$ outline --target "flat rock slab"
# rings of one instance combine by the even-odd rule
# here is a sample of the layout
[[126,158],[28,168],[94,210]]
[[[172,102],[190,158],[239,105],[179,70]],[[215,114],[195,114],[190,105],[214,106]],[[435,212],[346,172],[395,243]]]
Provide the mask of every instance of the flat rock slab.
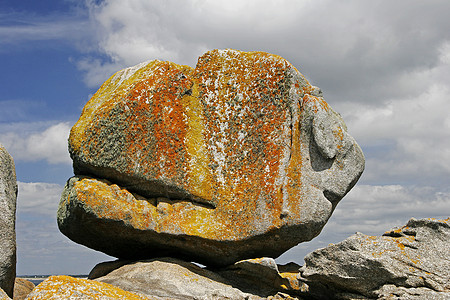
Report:
[[262,52],[242,52],[234,50],[213,50],[200,57],[195,69],[168,62],[151,61],[120,71],[105,82],[84,108],[81,117],[71,130],[69,148],[76,176],[69,180],[62,195],[58,216],[59,229],[73,241],[122,259],[143,259],[161,256],[173,256],[210,265],[227,265],[243,259],[266,256],[275,257],[301,242],[310,240],[319,234],[339,201],[354,185],[364,169],[364,157],[359,147],[347,131],[344,122],[323,99],[319,89],[310,85],[301,73],[282,57]]
[[17,184],[15,171],[15,167],[13,159],[3,146],[0,143],[0,288],[5,291],[12,298],[16,273],[16,237],[15,230],[16,212],[17,190]]
[[450,220],[423,219],[419,220],[411,219],[406,226],[388,231],[382,236],[369,236],[358,233],[339,243],[310,253],[305,258],[305,264],[300,270],[301,278],[309,287],[309,293],[315,295],[319,298],[348,299],[358,299],[362,297],[385,299],[450,299]]

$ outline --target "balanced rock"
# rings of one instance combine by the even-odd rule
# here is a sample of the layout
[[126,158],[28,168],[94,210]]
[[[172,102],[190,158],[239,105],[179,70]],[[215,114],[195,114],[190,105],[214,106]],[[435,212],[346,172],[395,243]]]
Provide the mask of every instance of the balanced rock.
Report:
[[309,296],[313,295],[319,299],[363,299],[367,298],[392,299],[450,299],[450,219],[443,220],[429,219],[411,219],[404,227],[392,230],[379,237],[366,235],[358,233],[339,243],[310,253],[305,258],[305,265],[300,269],[301,279],[308,287]]
[[150,61],[118,72],[105,82],[84,108],[80,118],[71,130],[69,145],[75,176],[69,180],[63,192],[58,213],[58,224],[61,232],[76,242],[118,258],[135,260],[163,256],[172,256],[209,265],[228,265],[243,259],[266,256],[276,257],[301,242],[310,240],[319,234],[339,201],[354,185],[364,169],[364,157],[358,145],[348,133],[341,117],[325,102],[319,89],[311,85],[297,69],[281,57],[261,52],[242,52],[234,50],[214,50],[201,55],[195,69],[163,61]]
[[4,290],[12,299],[13,296],[14,284],[16,273],[16,238],[15,231],[16,209],[17,191],[18,191],[15,171],[15,167],[13,159],[3,146],[0,143],[0,288]]
[[119,288],[106,283],[99,282],[85,279],[76,278],[68,276],[51,276],[41,283],[28,295],[27,300],[39,300],[56,299],[67,300],[71,299],[76,300],[81,299],[104,300],[122,299],[133,300],[145,300],[156,299],[154,298],[149,298],[143,295],[138,294],[122,290]]

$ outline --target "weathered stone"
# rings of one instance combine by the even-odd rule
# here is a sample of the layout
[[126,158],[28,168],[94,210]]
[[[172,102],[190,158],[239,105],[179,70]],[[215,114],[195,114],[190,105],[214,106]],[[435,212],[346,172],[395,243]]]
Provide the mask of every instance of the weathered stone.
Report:
[[237,262],[234,264],[223,269],[216,270],[217,273],[228,280],[233,285],[246,292],[264,297],[277,294],[279,292],[287,292],[296,294],[302,291],[303,285],[297,278],[300,266],[294,263],[280,266],[277,265],[274,259],[265,257],[264,258],[250,259]]
[[14,160],[0,143],[0,230],[0,288],[2,289],[11,297],[13,296],[14,282],[16,274],[16,240],[15,229],[16,211],[17,189],[17,184],[15,170]]
[[330,298],[343,299],[362,297],[386,299],[450,299],[450,219],[443,220],[427,219],[411,219],[404,227],[386,232],[382,237],[370,236],[358,233],[340,243],[312,252],[305,257],[305,264],[301,269],[301,279],[308,287],[308,293],[318,298],[326,299]]
[[295,294],[299,289],[299,283],[296,278],[299,266],[293,264],[288,266],[279,266],[286,271],[281,274],[272,258],[264,258],[241,261],[224,269],[217,269],[213,270],[202,268],[192,263],[173,258],[160,258],[123,264],[123,261],[115,261],[102,263],[96,266],[91,273],[102,273],[94,270],[100,270],[108,274],[94,279],[99,281],[108,283],[129,291],[141,293],[151,297],[159,297],[173,299],[292,299],[295,297],[287,298],[280,298],[287,293]]
[[26,299],[26,298],[35,287],[35,286],[31,281],[21,278],[17,278],[15,279],[14,290],[14,295],[13,300],[22,300]]
[[11,299],[5,292],[1,287],[0,290],[0,299],[3,300],[11,300]]
[[108,283],[128,291],[141,293],[153,297],[158,297],[166,299],[240,299],[247,299],[250,295],[230,286],[226,280],[217,274],[191,263],[172,258],[161,258],[145,261],[140,261],[125,265],[113,271],[106,275],[95,280]]
[[319,234],[339,201],[355,184],[364,169],[364,157],[358,145],[348,133],[341,117],[331,109],[323,99],[320,90],[312,86],[289,62],[278,56],[260,52],[243,52],[232,50],[213,50],[201,56],[195,69],[168,62],[153,61],[120,71],[108,80],[85,106],[80,118],[71,130],[69,146],[76,176],[69,180],[62,195],[58,216],[60,231],[76,242],[119,258],[136,260],[162,256],[173,256],[210,265],[228,265],[243,259],[266,256],[275,257],[299,243],[310,240]]
[[149,298],[145,296],[122,290],[119,288],[106,283],[99,282],[85,279],[75,278],[68,276],[51,276],[40,284],[28,295],[27,300],[45,300],[52,299],[56,300],[58,299],[63,300],[70,299],[77,300],[81,299],[90,300],[107,300],[120,299],[135,300],[158,299],[156,298]]

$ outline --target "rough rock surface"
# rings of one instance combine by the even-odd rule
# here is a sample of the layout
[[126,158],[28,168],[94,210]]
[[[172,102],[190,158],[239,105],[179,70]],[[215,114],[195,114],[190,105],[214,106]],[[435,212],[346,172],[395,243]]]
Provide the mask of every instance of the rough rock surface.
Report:
[[143,295],[121,290],[121,289],[106,283],[83,279],[75,278],[68,276],[51,276],[40,284],[28,295],[27,300],[47,300],[51,299],[58,300],[63,300],[70,299],[77,300],[81,299],[90,300],[109,300],[116,299],[139,300],[156,299],[154,298],[149,298]]
[[2,291],[4,290],[0,288],[0,299],[3,300],[11,300],[11,298],[4,292],[6,291]]
[[243,259],[266,256],[275,257],[299,243],[310,240],[319,234],[339,201],[355,184],[364,169],[364,157],[358,145],[347,132],[343,120],[325,102],[319,89],[312,86],[289,62],[278,56],[260,52],[242,52],[234,50],[213,50],[200,57],[195,69],[168,62],[151,61],[120,71],[106,81],[84,108],[79,120],[70,131],[69,148],[76,176],[69,180],[62,195],[58,216],[59,229],[73,241],[122,259],[144,259],[163,256],[177,257],[210,265],[228,265]]
[[[280,273],[273,259],[267,258],[241,261],[225,269],[213,270],[202,268],[192,263],[173,258],[160,258],[145,261],[131,262],[124,265],[119,261],[108,262],[100,264],[94,268],[91,274],[109,273],[94,280],[108,283],[128,291],[141,293],[151,297],[155,297],[163,299],[247,299],[288,299],[288,293],[295,293],[298,289],[298,281],[292,285],[298,272],[298,266],[290,268],[289,272]],[[95,271],[100,268],[103,272]]]
[[14,284],[16,273],[16,242],[15,229],[16,211],[17,189],[17,184],[15,170],[14,160],[0,143],[0,288],[3,289],[11,298],[13,295]]
[[369,236],[359,233],[352,236],[340,243],[312,252],[305,257],[305,264],[300,271],[302,279],[308,287],[308,293],[314,295],[320,299],[350,299],[361,297],[387,299],[450,299],[450,219],[443,220],[429,219],[411,219],[406,226],[386,232],[383,236]]
[[21,278],[16,278],[15,280],[14,291],[14,295],[13,300],[25,300],[28,295],[35,287],[35,286],[31,281]]

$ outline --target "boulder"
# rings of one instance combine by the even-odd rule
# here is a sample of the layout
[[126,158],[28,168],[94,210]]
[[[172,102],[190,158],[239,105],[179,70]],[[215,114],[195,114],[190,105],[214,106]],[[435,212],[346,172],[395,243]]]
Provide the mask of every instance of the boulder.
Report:
[[16,272],[16,239],[15,230],[16,210],[17,190],[18,192],[15,170],[14,160],[0,143],[0,229],[0,288],[3,289],[12,299]]
[[[131,262],[124,264],[119,261],[106,262],[98,265],[90,272],[99,274],[99,269],[109,273],[94,280],[108,283],[128,291],[141,293],[151,297],[170,299],[281,299],[294,299],[299,285],[298,281],[294,283],[298,268],[290,265],[289,272],[280,273],[273,259],[265,258],[241,261],[224,269],[206,269],[192,263],[173,258],[159,258],[150,260]],[[290,297],[289,293],[294,295]]]
[[28,295],[35,287],[35,286],[31,281],[21,278],[17,278],[15,279],[14,290],[14,295],[13,300],[25,300]]
[[331,298],[342,299],[370,298],[393,299],[450,299],[450,219],[443,220],[429,219],[411,219],[406,226],[388,231],[382,236],[369,236],[358,233],[339,243],[310,253],[305,257],[305,265],[300,269],[301,279],[308,287],[306,291],[319,299],[327,299]]
[[364,169],[364,158],[360,148],[348,133],[341,117],[324,101],[320,89],[313,87],[297,69],[281,57],[263,52],[244,52],[233,50],[215,50],[206,53],[199,58],[196,68],[156,60],[144,63],[118,72],[105,82],[84,108],[79,120],[72,128],[69,139],[69,149],[73,164],[75,176],[68,181],[62,194],[57,218],[60,231],[74,241],[117,258],[134,260],[171,256],[212,266],[226,266],[240,260],[265,256],[276,257],[301,242],[310,240],[318,235],[340,200],[354,185]]
[[27,300],[59,299],[63,300],[70,299],[76,300],[81,299],[87,299],[110,300],[117,299],[138,300],[157,299],[155,298],[149,298],[143,295],[121,290],[120,288],[105,283],[84,279],[76,278],[68,276],[51,276],[41,283],[28,295]]

